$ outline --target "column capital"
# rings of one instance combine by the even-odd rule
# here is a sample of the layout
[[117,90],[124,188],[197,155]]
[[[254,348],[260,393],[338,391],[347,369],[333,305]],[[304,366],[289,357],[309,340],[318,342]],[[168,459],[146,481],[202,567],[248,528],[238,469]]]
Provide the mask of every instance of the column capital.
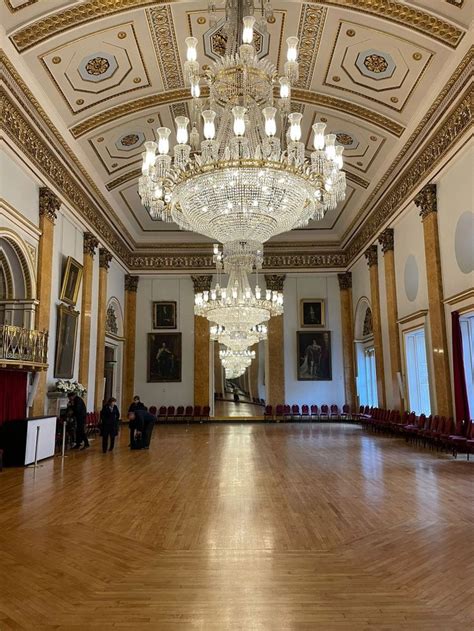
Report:
[[393,228],[387,228],[380,234],[378,240],[381,245],[383,253],[394,250],[394,232]]
[[99,248],[99,267],[108,270],[112,259],[112,255],[107,249],[103,248]]
[[125,275],[124,279],[125,291],[132,292],[136,293],[137,291],[139,280],[139,276]]
[[61,202],[57,195],[50,189],[47,187],[40,187],[39,192],[39,215],[44,217],[54,224],[57,217],[57,212],[60,210]]
[[98,240],[92,233],[88,232],[84,232],[83,237],[83,253],[89,255],[93,257],[97,248],[99,244]]
[[339,285],[340,290],[347,290],[352,288],[352,273],[350,271],[342,273],[338,273],[338,277]]
[[197,276],[191,276],[194,288],[194,293],[201,293],[205,291],[210,291],[211,287],[212,279],[212,275],[201,275]]
[[432,212],[437,212],[437,187],[435,183],[431,183],[424,186],[415,197],[414,200],[415,205],[420,209],[419,213],[422,218],[422,220]]
[[274,274],[268,275],[264,275],[266,284],[266,288],[273,291],[282,292],[284,288],[284,282],[286,278],[286,274],[280,275]]
[[376,244],[373,244],[364,252],[369,268],[373,266],[378,264],[378,248]]

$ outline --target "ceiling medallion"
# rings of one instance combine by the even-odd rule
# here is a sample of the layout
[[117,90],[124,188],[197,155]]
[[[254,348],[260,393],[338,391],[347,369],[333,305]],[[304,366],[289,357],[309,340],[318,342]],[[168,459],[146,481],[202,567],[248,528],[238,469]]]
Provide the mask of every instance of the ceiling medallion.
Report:
[[383,56],[375,54],[371,54],[366,57],[363,62],[366,68],[370,71],[377,74],[385,72],[388,68],[388,64],[386,60]]
[[85,70],[89,75],[98,76],[106,73],[110,66],[109,61],[103,57],[96,57],[89,60],[85,66]]
[[340,144],[345,146],[350,145],[352,145],[354,141],[353,137],[349,134],[345,132],[339,132],[337,133],[336,134],[336,141]]
[[129,147],[135,145],[140,139],[139,135],[134,133],[131,133],[124,136],[120,139],[120,143],[122,146]]

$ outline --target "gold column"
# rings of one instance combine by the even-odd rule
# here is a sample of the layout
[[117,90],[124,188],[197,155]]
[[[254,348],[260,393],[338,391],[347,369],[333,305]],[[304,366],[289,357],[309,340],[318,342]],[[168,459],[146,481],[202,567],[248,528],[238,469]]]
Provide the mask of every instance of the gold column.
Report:
[[125,285],[124,330],[125,341],[124,346],[123,368],[122,389],[122,416],[124,417],[134,395],[135,355],[136,333],[136,310],[137,292],[139,277],[137,276],[125,275]]
[[393,409],[403,410],[403,403],[400,393],[398,378],[398,374],[401,374],[401,356],[399,332],[397,322],[398,316],[395,265],[394,258],[394,229],[388,228],[380,234],[379,239],[384,257],[384,266],[387,307],[387,313],[390,353],[391,372],[392,404]]
[[248,369],[249,373],[249,390],[250,396],[258,398],[259,394],[258,385],[259,363],[259,342],[250,349],[255,351],[255,358]]
[[378,406],[382,408],[386,407],[385,385],[384,372],[383,347],[381,321],[380,300],[378,270],[378,249],[376,243],[367,249],[365,253],[369,268],[370,276],[371,300],[375,354],[377,384]]
[[79,381],[87,389],[88,383],[90,356],[90,339],[92,308],[92,297],[93,267],[95,251],[98,246],[98,241],[94,235],[86,231],[83,236],[83,270],[82,283],[81,320],[80,354],[79,359]]
[[[40,187],[39,192],[39,226],[41,233],[38,250],[37,285],[37,297],[39,304],[36,313],[36,329],[41,330],[49,330],[50,325],[51,303],[52,270],[54,239],[54,226],[61,203],[59,198],[48,187]],[[40,373],[37,391],[32,407],[32,416],[40,416],[44,414],[47,385],[47,373],[44,371]],[[49,357],[47,361],[52,362],[54,358]]]
[[352,272],[338,273],[338,278],[340,291],[341,317],[343,356],[344,376],[345,398],[346,403],[350,405],[353,412],[356,408],[355,368],[354,359],[354,334],[352,312]]
[[[210,385],[210,330],[209,321],[204,317],[194,315],[194,405],[206,406],[210,405],[209,395]],[[212,278],[210,274],[205,276],[192,276],[195,293],[206,291],[210,291]]]
[[[268,323],[268,328],[266,344],[265,367],[265,375],[266,403],[275,407],[276,405],[285,403],[284,342],[284,328],[283,315],[279,316],[271,317]],[[265,275],[266,288],[275,291],[282,292],[286,275]]]
[[419,207],[423,225],[429,310],[429,316],[434,374],[435,381],[433,391],[435,393],[436,413],[448,417],[452,415],[452,399],[444,306],[443,299],[442,271],[441,266],[437,214],[437,193],[435,184],[427,184],[418,194],[413,201]]
[[105,352],[106,313],[107,295],[107,281],[108,271],[112,257],[109,251],[103,248],[99,248],[99,277],[98,300],[97,329],[96,358],[95,392],[94,397],[96,411],[101,409],[103,404],[104,376]]

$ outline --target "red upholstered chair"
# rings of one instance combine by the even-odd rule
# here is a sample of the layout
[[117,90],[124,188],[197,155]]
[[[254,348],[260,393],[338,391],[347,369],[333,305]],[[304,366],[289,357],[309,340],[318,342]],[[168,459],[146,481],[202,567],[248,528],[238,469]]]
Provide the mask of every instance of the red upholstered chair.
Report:
[[197,405],[195,405],[193,411],[192,416],[193,420],[200,420],[201,418],[201,406]]
[[271,405],[266,405],[264,411],[264,419],[267,420],[272,419],[273,417],[273,406]]
[[351,409],[349,405],[348,404],[344,404],[342,407],[342,411],[340,415],[341,419],[342,419],[346,420],[351,418]]
[[311,419],[319,419],[319,409],[318,405],[314,404],[312,404],[311,407]]
[[177,407],[175,418],[176,421],[181,422],[184,420],[184,406],[181,405]]
[[324,404],[321,407],[320,415],[320,419],[322,420],[325,419],[329,419],[329,409],[328,405]]
[[309,407],[307,404],[303,404],[302,407],[301,411],[301,415],[302,419],[309,419],[310,417]]
[[279,420],[283,419],[284,413],[284,406],[280,404],[279,403],[276,407],[275,416],[277,420]]
[[175,407],[173,406],[168,406],[167,411],[167,420],[174,420],[175,414]]
[[205,420],[209,420],[210,414],[210,406],[204,406],[203,409],[201,419],[201,421]]
[[298,404],[293,404],[291,408],[291,418],[294,419],[299,419],[301,418],[299,406]]
[[189,405],[190,406],[186,406],[185,413],[185,417],[187,421],[191,420],[193,416],[193,406]]
[[[449,436],[456,434],[456,426],[453,417],[449,417],[446,421],[439,439],[440,445],[442,449],[447,449],[448,447]],[[462,432],[462,424],[460,421],[459,427],[459,431]]]
[[338,405],[334,404],[332,404],[330,410],[330,415],[331,419],[334,418],[339,418],[339,410]]
[[166,420],[167,411],[166,406],[160,406],[158,413],[158,421],[162,421]]
[[284,407],[284,412],[283,410],[284,418],[287,420],[291,420],[291,409],[289,404],[285,404]]
[[453,435],[449,437],[449,444],[453,451],[453,456],[456,457],[458,453],[467,453],[467,442],[474,439],[474,421],[470,420],[468,426],[467,425],[466,435]]

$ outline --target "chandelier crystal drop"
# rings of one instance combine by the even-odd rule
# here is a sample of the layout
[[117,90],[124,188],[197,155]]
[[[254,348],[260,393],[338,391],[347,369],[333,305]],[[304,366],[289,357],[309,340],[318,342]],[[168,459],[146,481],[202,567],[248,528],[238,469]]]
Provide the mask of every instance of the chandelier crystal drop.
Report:
[[249,366],[256,355],[255,351],[248,350],[237,351],[229,349],[223,349],[225,350],[220,350],[219,355],[226,374],[226,378],[236,378],[242,375]]
[[[285,75],[279,78],[275,67],[269,60],[259,59],[253,46],[255,17],[243,15],[235,31],[242,43],[213,63],[205,73],[201,72],[197,51],[197,38],[186,38],[187,51],[184,74],[192,94],[191,121],[182,115],[176,118],[176,143],[171,157],[169,145],[170,129],[161,127],[157,130],[157,142],[146,141],[139,187],[140,198],[153,219],[174,222],[184,229],[205,235],[231,249],[241,243],[254,243],[254,252],[273,236],[306,225],[311,220],[320,220],[344,198],[346,186],[342,155],[343,147],[336,145],[336,135],[325,133],[325,124],[320,122],[313,125],[313,150],[307,155],[301,129],[302,115],[291,108],[291,88],[298,78],[298,38],[287,38],[287,60],[285,64]],[[201,85],[205,81],[209,89],[209,98],[201,99]],[[248,4],[230,2],[246,9]]]

